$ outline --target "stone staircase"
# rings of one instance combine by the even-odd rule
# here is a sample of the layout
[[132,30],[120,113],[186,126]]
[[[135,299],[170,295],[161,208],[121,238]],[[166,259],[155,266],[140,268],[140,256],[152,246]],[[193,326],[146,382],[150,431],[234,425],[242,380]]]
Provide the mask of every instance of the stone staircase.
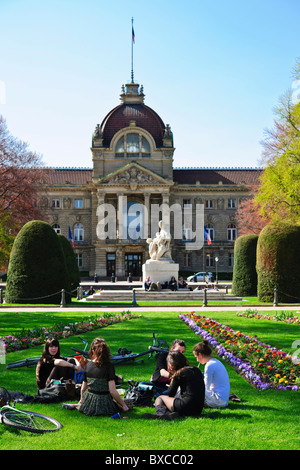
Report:
[[[121,302],[127,302],[134,301],[134,296],[136,302],[143,301],[196,301],[198,300],[202,302],[204,297],[204,290],[192,291],[183,289],[175,292],[165,289],[158,291],[145,291],[141,288],[135,288],[131,290],[103,290],[85,298],[87,302],[91,301],[112,302],[110,301]],[[208,301],[218,301],[223,300],[234,301],[242,301],[242,298],[220,291],[213,291],[207,290],[206,295]]]

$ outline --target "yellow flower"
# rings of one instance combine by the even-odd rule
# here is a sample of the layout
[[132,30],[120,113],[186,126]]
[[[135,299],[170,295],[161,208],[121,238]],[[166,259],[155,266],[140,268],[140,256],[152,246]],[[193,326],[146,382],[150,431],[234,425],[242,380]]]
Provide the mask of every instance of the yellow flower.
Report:
[[280,377],[280,374],[276,374],[275,377],[278,378]]
[[279,383],[281,383],[285,380],[282,378],[280,380],[279,378]]
[[284,361],[280,359],[279,361],[278,359],[278,363],[282,363]]

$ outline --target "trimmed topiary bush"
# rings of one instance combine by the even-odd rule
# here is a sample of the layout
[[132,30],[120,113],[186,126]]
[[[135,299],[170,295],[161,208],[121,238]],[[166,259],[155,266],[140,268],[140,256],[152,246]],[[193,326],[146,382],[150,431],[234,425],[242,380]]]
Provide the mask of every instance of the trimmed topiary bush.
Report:
[[48,223],[40,221],[31,221],[24,225],[15,239],[11,253],[9,262],[5,300],[6,303],[12,303],[59,304],[61,300],[61,290],[65,288],[66,294],[66,302],[70,302],[70,285],[66,268],[64,254],[57,235]]
[[256,260],[256,254],[258,235],[251,234],[243,235],[236,239],[234,249],[234,264],[233,273],[232,294],[240,296],[256,296],[257,292],[257,283]]
[[71,291],[74,296],[76,289],[80,284],[80,274],[75,253],[71,244],[69,240],[62,234],[57,234],[65,257],[65,262],[69,279]]
[[274,289],[277,288],[279,302],[299,302],[300,298],[300,226],[282,222],[274,224],[269,224],[263,229],[259,236],[257,248],[257,263],[258,285],[258,300],[262,301],[271,302],[274,300]]

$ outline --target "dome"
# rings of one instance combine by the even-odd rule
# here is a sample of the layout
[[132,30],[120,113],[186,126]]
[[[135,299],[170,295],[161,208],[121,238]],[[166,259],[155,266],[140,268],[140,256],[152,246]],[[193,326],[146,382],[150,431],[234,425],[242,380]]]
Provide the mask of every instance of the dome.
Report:
[[111,110],[104,119],[101,124],[101,129],[104,147],[109,147],[112,139],[116,132],[130,125],[130,121],[135,121],[137,127],[141,127],[150,133],[155,141],[157,147],[163,147],[163,139],[165,130],[165,126],[162,120],[157,113],[143,103],[143,99],[144,97],[142,89],[138,90],[139,85],[135,84],[129,84],[132,86],[126,85],[126,94],[123,86],[123,94],[121,94],[121,99],[123,103]]

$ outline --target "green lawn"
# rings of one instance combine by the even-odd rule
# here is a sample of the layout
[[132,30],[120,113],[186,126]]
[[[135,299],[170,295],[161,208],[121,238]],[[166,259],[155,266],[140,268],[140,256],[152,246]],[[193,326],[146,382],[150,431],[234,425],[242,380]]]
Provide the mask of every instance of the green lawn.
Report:
[[[60,404],[17,405],[19,408],[42,412],[58,419],[64,425],[61,430],[53,434],[37,435],[12,430],[4,425],[0,425],[0,449],[20,449],[77,450],[81,449],[102,450],[234,450],[294,450],[299,449],[299,434],[300,392],[282,391],[258,391],[249,384],[230,367],[226,365],[231,380],[231,391],[241,398],[241,403],[230,402],[228,409],[218,410],[204,410],[201,418],[184,418],[171,422],[142,420],[141,415],[152,408],[137,408],[127,413],[128,419],[116,420],[104,417],[87,417],[76,412],[62,409]],[[153,332],[170,343],[176,337],[183,338],[187,344],[187,356],[191,364],[196,364],[192,352],[193,347],[199,339],[178,317],[178,312],[146,312],[139,318],[114,325],[97,331],[87,333],[83,336],[90,341],[97,336],[103,336],[111,347],[113,353],[123,346],[135,352],[146,350],[151,343]],[[249,335],[256,335],[264,342],[289,351],[293,342],[299,338],[299,326],[265,320],[240,318],[233,312],[211,312],[206,315]],[[23,327],[51,326],[58,319],[72,321],[86,317],[87,313],[69,312],[52,313],[0,313],[0,336],[15,333]],[[0,384],[10,390],[21,391],[32,395],[36,395],[35,370],[31,368],[7,370],[5,365],[0,365]],[[119,366],[115,372],[124,376],[124,380],[149,380],[155,365],[155,358],[146,356],[144,363]],[[7,362],[12,362],[19,359],[40,354],[42,347],[37,347],[29,350],[7,354]],[[70,346],[80,347],[82,341],[75,336],[61,341],[62,353],[66,355],[70,353]]]

